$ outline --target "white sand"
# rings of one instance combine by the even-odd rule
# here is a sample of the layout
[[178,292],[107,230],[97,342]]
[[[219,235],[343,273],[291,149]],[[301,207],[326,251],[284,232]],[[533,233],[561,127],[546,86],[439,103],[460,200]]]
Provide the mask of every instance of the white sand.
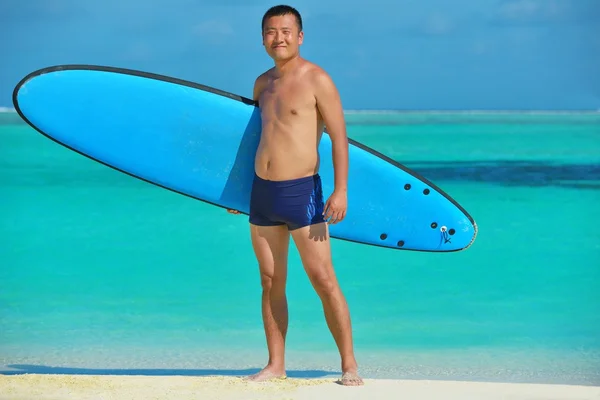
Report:
[[259,383],[246,382],[236,377],[122,376],[50,375],[27,374],[23,375],[0,375],[0,399],[19,400],[23,399],[55,400],[70,399],[85,400],[90,399],[149,400],[154,399],[251,400],[339,400],[415,399],[424,400],[469,400],[474,399],[497,400],[584,400],[591,399],[600,400],[600,387],[557,385],[487,383],[442,381],[378,380],[366,379],[363,387],[344,387],[336,384],[334,379],[289,379],[277,382]]

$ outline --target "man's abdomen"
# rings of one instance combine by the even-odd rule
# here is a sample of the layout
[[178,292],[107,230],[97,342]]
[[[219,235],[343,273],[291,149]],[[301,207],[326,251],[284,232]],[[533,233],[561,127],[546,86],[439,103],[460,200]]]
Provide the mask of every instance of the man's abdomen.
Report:
[[305,143],[301,145],[298,141],[288,140],[264,140],[259,147],[255,159],[255,171],[258,176],[264,179],[277,181],[301,178],[314,175],[318,173],[319,157],[316,146],[309,146]]

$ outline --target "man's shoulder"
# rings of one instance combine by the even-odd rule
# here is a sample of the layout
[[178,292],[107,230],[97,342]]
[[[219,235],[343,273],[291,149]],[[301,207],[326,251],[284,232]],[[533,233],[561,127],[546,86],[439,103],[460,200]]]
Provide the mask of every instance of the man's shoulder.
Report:
[[311,77],[329,76],[328,75],[328,74],[324,68],[314,62],[305,60],[304,69],[305,67],[305,73]]
[[266,81],[273,70],[275,68],[270,68],[257,76],[255,80],[256,83],[264,82]]
[[304,75],[311,83],[318,84],[331,80],[330,74],[321,66],[313,62],[309,61],[305,61],[305,71]]
[[253,98],[257,101],[265,87],[267,86],[269,73],[270,73],[271,69],[266,71],[261,74],[256,78],[254,83]]
[[317,89],[319,89],[333,85],[333,81],[330,75],[324,68],[320,66],[315,63],[310,62],[306,65],[305,76],[307,79],[304,81],[308,82]]

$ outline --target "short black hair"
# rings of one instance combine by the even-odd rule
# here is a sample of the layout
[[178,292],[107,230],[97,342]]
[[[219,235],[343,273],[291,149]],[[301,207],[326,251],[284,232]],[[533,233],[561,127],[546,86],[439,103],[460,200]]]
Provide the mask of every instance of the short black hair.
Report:
[[303,29],[302,17],[299,12],[293,7],[286,5],[278,5],[274,6],[267,10],[263,17],[262,22],[262,30],[264,30],[265,21],[269,18],[275,16],[281,16],[291,14],[295,16],[300,33]]

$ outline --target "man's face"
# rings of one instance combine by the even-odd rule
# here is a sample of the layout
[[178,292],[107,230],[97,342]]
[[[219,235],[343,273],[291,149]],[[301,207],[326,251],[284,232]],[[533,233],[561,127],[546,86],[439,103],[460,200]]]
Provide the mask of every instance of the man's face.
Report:
[[292,57],[296,55],[299,47],[302,43],[303,39],[303,32],[299,32],[299,28],[294,16],[290,14],[280,16],[269,17],[265,22],[263,32],[263,44],[268,54],[275,60],[284,60]]

